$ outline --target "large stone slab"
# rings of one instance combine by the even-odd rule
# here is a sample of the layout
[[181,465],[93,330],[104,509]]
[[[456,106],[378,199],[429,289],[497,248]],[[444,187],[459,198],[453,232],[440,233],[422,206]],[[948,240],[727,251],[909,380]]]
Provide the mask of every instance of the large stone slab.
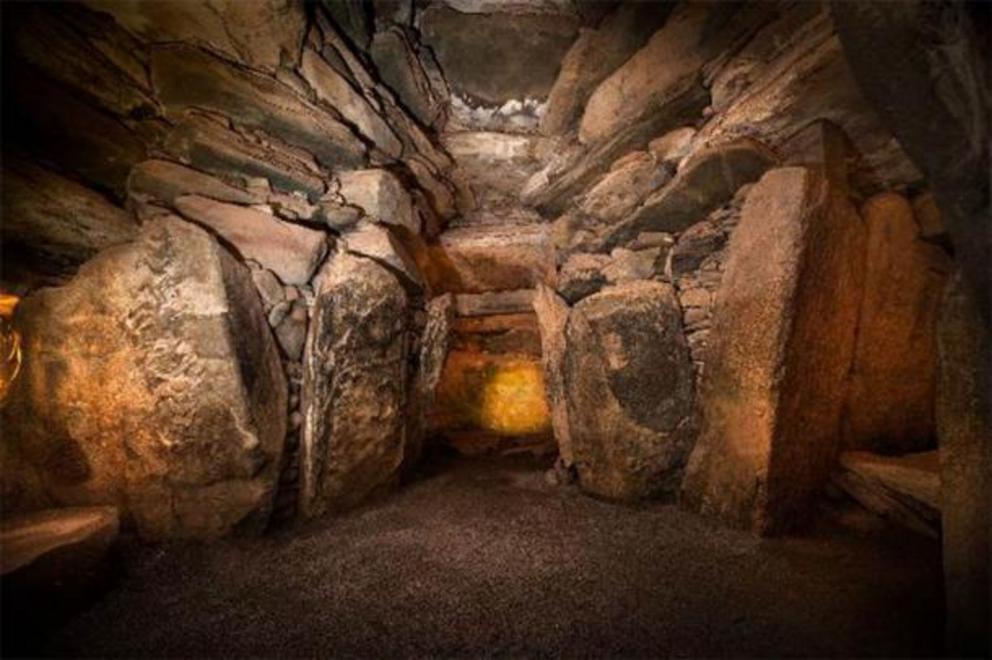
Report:
[[844,195],[832,189],[821,175],[803,168],[780,168],[768,172],[749,192],[739,224],[731,237],[726,268],[716,299],[700,396],[703,424],[683,485],[683,501],[692,508],[722,517],[729,523],[761,533],[779,532],[801,521],[810,502],[828,478],[839,447],[841,412],[854,349],[856,323],[862,294],[865,238],[861,220]]
[[308,48],[303,51],[300,69],[301,73],[315,91],[318,99],[335,109],[347,121],[358,128],[361,134],[389,156],[395,158],[399,157],[404,149],[399,139],[387,123],[358,91],[351,82],[328,64],[320,55]]
[[374,260],[389,269],[400,278],[404,285],[415,290],[423,289],[424,281],[416,262],[398,236],[387,227],[363,223],[341,236],[341,241],[348,251]]
[[538,154],[542,139],[531,136],[494,132],[477,131],[450,133],[443,136],[443,145],[454,159],[458,167],[457,172],[464,180],[465,185],[470,188],[478,205],[483,207],[498,206],[514,206],[525,183],[540,166]]
[[602,240],[603,248],[608,249],[629,243],[642,231],[679,232],[704,219],[709,212],[727,203],[742,185],[755,181],[769,168],[775,164],[777,159],[771,151],[756,141],[745,138],[727,143],[705,148],[692,156],[680,169],[676,177],[663,188],[647,198],[642,205],[618,223],[608,228]]
[[327,251],[327,236],[321,232],[281,221],[271,214],[253,208],[219,202],[195,194],[176,198],[175,207],[183,215],[209,228],[231,244],[243,257],[252,259],[277,274],[285,284],[307,284]]
[[407,336],[409,321],[407,296],[403,286],[392,273],[372,260],[340,252],[326,263],[318,275],[310,329],[305,350],[302,407],[304,418],[302,435],[300,512],[308,518],[351,507],[394,483],[406,456],[408,440],[405,413],[408,399]]
[[648,38],[664,23],[674,5],[648,2],[622,3],[605,18],[595,30],[583,30],[561,61],[561,69],[549,94],[547,107],[540,124],[541,132],[548,135],[566,132],[577,123],[590,96],[601,82],[644,45]]
[[581,488],[597,496],[621,500],[634,500],[676,489],[694,434],[692,414],[694,375],[681,325],[681,314],[671,286],[665,283],[641,281],[610,287],[579,302],[570,312],[567,324],[563,372],[571,449]]
[[417,54],[403,30],[396,27],[375,33],[369,52],[380,78],[396,93],[400,101],[422,125],[431,126],[443,115],[443,100],[437,97],[430,80]]
[[257,69],[273,72],[280,66],[284,57],[296,60],[307,24],[303,6],[291,0],[189,0],[182,2],[126,2],[119,0],[87,0],[86,5],[110,13],[122,25],[139,36],[152,43],[171,42],[185,42],[201,46]]
[[278,355],[248,271],[202,229],[172,216],[147,222],[136,242],[106,249],[86,264],[66,287],[42,289],[22,300],[15,320],[24,340],[24,367],[4,416],[5,435],[39,471],[47,497],[64,505],[115,504],[143,538],[216,537],[238,529],[260,529],[266,522],[285,435],[286,385]]
[[508,100],[545,99],[554,82],[560,61],[577,34],[578,22],[574,16],[566,14],[510,14],[498,13],[469,15],[441,6],[431,6],[420,15],[420,27],[424,41],[435,53],[453,92],[477,105],[501,106]]
[[315,162],[270,141],[266,144],[250,141],[239,133],[201,117],[192,117],[180,124],[167,135],[164,146],[169,153],[203,171],[231,178],[265,178],[277,190],[305,193],[311,201],[318,199],[327,188]]
[[67,276],[80,264],[103,248],[128,241],[137,236],[138,222],[126,212],[95,191],[30,162],[7,157],[3,170],[2,204],[4,211],[2,241],[7,261],[30,253],[30,262],[23,266],[57,277]]
[[250,204],[262,201],[245,190],[236,187],[207,174],[171,161],[151,159],[135,166],[131,172],[128,183],[129,194],[143,196],[171,204],[179,197],[186,195],[197,195],[223,202],[242,204]]
[[473,293],[534,288],[537,282],[553,280],[555,270],[553,250],[544,226],[524,225],[505,226],[490,225],[450,229],[440,236],[437,244],[430,247],[430,254],[428,278],[436,290],[459,293]]
[[621,131],[623,127],[636,123],[665,104],[686,85],[686,81],[698,79],[701,68],[711,53],[704,46],[707,29],[712,29],[711,21],[722,9],[717,5],[703,3],[682,5],[668,18],[663,27],[653,34],[647,43],[600,84],[591,95],[586,105],[579,127],[579,138],[584,145],[600,142]]
[[988,648],[990,607],[990,560],[992,548],[992,412],[990,408],[992,350],[988,322],[982,318],[976,295],[969,291],[967,278],[959,271],[950,278],[942,307],[938,335],[940,355],[940,377],[936,408],[941,463],[943,563],[948,614],[947,635],[953,649],[972,652]]
[[933,414],[937,375],[936,327],[946,274],[950,267],[950,259],[940,246],[920,240],[911,204],[899,194],[889,192],[874,196],[863,205],[861,214],[867,229],[867,250],[864,297],[861,308],[849,396],[845,411],[845,445],[887,453],[901,453],[932,448],[936,442]]
[[197,49],[179,46],[161,46],[152,49],[151,66],[152,81],[168,114],[179,116],[188,108],[200,108],[226,114],[238,123],[266,131],[290,144],[310,151],[327,167],[360,167],[366,160],[366,146],[348,127],[320,108],[311,104],[272,78],[239,68]]

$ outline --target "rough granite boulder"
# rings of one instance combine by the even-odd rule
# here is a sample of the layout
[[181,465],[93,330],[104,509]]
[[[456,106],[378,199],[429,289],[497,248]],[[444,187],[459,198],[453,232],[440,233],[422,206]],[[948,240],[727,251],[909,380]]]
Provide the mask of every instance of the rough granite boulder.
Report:
[[634,500],[676,489],[693,437],[694,374],[681,325],[681,314],[671,286],[665,283],[640,281],[610,287],[579,302],[569,314],[562,368],[571,448],[581,488],[594,495],[619,500]]
[[316,295],[303,363],[301,474],[300,512],[308,518],[354,506],[395,482],[408,452],[406,411],[408,399],[408,301],[404,288],[390,271],[370,259],[339,252],[324,265],[317,277]]
[[910,202],[895,192],[875,195],[862,206],[861,214],[867,229],[867,254],[864,291],[848,400],[845,411],[845,442],[846,446],[888,453],[902,453],[932,448],[936,441],[933,414],[937,375],[936,326],[946,275],[950,267],[950,257],[938,246],[921,240]]
[[340,185],[338,192],[348,206],[358,207],[368,219],[376,223],[399,226],[414,234],[418,234],[421,228],[420,219],[415,210],[411,197],[399,179],[387,170],[379,169],[367,169],[339,173],[338,178]]
[[865,232],[860,218],[843,193],[831,187],[820,174],[804,168],[782,168],[769,171],[749,192],[739,225],[731,237],[726,270],[717,295],[700,395],[703,425],[687,470],[683,487],[683,502],[693,509],[720,516],[731,524],[763,534],[784,531],[802,520],[814,496],[822,489],[834,464],[840,439],[841,415],[852,358],[863,283]]
[[279,358],[248,270],[203,230],[172,216],[148,222],[135,242],[106,249],[82,267],[76,277],[64,287],[43,289],[23,299],[15,322],[24,338],[24,369],[4,415],[5,435],[32,464],[43,467],[44,491],[53,502],[63,505],[113,504],[120,507],[123,520],[145,538],[212,538],[237,530],[258,530],[266,524],[284,441],[287,390]]
[[571,467],[574,463],[569,419],[565,372],[566,332],[570,308],[551,288],[543,284],[538,284],[532,303],[539,327],[541,346],[541,357],[552,428],[561,460],[566,467]]

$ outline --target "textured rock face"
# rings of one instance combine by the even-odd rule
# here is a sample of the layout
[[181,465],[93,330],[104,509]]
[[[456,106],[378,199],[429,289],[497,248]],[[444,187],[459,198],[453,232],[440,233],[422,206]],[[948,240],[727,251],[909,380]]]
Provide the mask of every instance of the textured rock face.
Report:
[[992,344],[987,323],[981,318],[975,296],[969,293],[965,279],[959,271],[950,279],[942,306],[939,329],[940,373],[936,412],[940,446],[943,550],[943,562],[948,613],[947,636],[954,648],[971,653],[989,649],[990,585],[990,552],[992,545],[992,422],[990,407]]
[[326,166],[361,166],[365,161],[366,149],[363,143],[343,124],[301,98],[271,78],[240,69],[198,50],[182,46],[165,46],[154,48],[151,59],[152,80],[168,113],[179,116],[186,108],[197,107],[225,114],[245,125],[265,131],[292,145],[309,150]]
[[861,309],[849,397],[845,413],[845,444],[887,453],[920,450],[932,447],[934,440],[933,406],[937,373],[936,321],[950,259],[940,247],[919,240],[919,230],[909,202],[897,193],[883,193],[868,200],[861,213],[868,232],[864,297]]
[[426,44],[433,49],[453,91],[472,103],[499,106],[510,100],[545,99],[554,82],[560,61],[576,36],[578,25],[574,16],[566,14],[512,14],[498,13],[474,15],[462,13],[442,6],[425,9],[420,19],[420,25]]
[[194,169],[169,161],[152,159],[139,164],[132,169],[128,184],[129,191],[132,195],[145,196],[173,204],[178,197],[192,194],[210,198],[217,201],[241,204],[250,204],[260,201],[247,192]]
[[[137,234],[137,223],[122,209],[114,205],[94,191],[41,167],[7,158],[3,173],[3,233],[4,257],[5,261],[24,259],[25,255],[15,253],[30,248],[32,259],[45,262],[44,270],[66,274],[104,247],[128,241]],[[41,264],[33,263],[24,267],[38,268]]]
[[679,232],[685,229],[711,211],[727,202],[742,185],[756,180],[777,161],[774,154],[754,140],[743,139],[701,150],[693,155],[669,184],[646,199],[643,204],[627,217],[607,230],[604,237],[604,246],[610,248],[626,243],[643,231]]
[[407,400],[407,338],[408,320],[407,297],[402,285],[387,269],[367,259],[340,252],[327,262],[318,275],[311,327],[304,357],[302,459],[300,510],[307,517],[352,506],[394,482],[408,449],[404,416]]
[[828,478],[839,442],[841,411],[854,348],[856,322],[862,294],[865,234],[859,217],[844,197],[835,193],[821,176],[802,168],[785,168],[769,171],[749,193],[738,228],[731,237],[726,271],[718,292],[701,391],[703,426],[686,473],[682,497],[690,507],[720,516],[732,524],[767,534],[787,528],[800,520],[811,498]]
[[12,579],[21,583],[17,585],[26,589],[58,588],[63,583],[81,579],[101,562],[117,539],[119,530],[119,513],[114,506],[72,507],[42,510],[21,515],[5,520],[0,530],[0,546],[5,550],[0,565],[0,575],[4,575],[5,587],[10,587]]
[[298,54],[306,24],[302,4],[289,0],[223,0],[219,2],[200,0],[179,3],[139,2],[123,2],[119,0],[87,0],[86,4],[94,8],[112,14],[119,23],[141,37],[151,42],[185,41],[197,44],[258,69],[273,71],[281,64],[283,57],[295,58]]
[[146,223],[137,242],[108,249],[86,264],[66,287],[42,290],[23,300],[17,319],[25,340],[25,368],[4,421],[8,437],[16,437],[25,456],[42,471],[46,494],[58,504],[116,504],[144,538],[215,537],[237,528],[258,528],[266,521],[282,448],[286,405],[286,385],[275,348],[247,269],[238,263],[204,231],[173,217]]
[[322,233],[281,221],[271,214],[250,208],[218,202],[194,194],[176,199],[176,208],[183,215],[211,229],[235,247],[244,257],[253,259],[277,274],[283,282],[291,284],[306,284],[326,253],[326,238]]
[[569,314],[563,372],[571,448],[581,487],[589,493],[613,499],[633,500],[675,488],[693,436],[691,413],[693,397],[693,373],[682,331],[679,310],[670,285],[657,282],[635,282],[611,287],[578,303]]
[[660,27],[670,13],[671,5],[645,2],[621,4],[603,20],[596,30],[582,30],[578,38],[561,61],[561,69],[549,95],[547,108],[540,124],[541,131],[547,135],[565,132],[577,122],[588,99],[597,86],[601,82],[643,45],[653,32]]
[[540,165],[536,155],[542,140],[535,137],[494,132],[460,132],[445,135],[444,146],[454,158],[458,168],[458,173],[472,192],[478,206],[486,208],[516,206],[519,194],[527,180]]
[[369,53],[383,82],[395,91],[400,100],[423,125],[432,126],[442,115],[443,111],[442,100],[436,96],[430,80],[407,37],[399,28],[394,28],[375,33]]
[[533,288],[537,282],[550,281],[554,275],[554,255],[543,226],[485,226],[451,229],[442,235],[437,246],[432,246],[430,279],[438,291],[476,293]]
[[684,87],[697,83],[700,68],[705,61],[705,52],[700,48],[707,22],[717,10],[713,5],[684,5],[671,15],[663,27],[652,36],[645,46],[598,86],[588,101],[579,128],[579,139],[586,144],[594,143],[621,132],[622,127],[637,121],[683,91]]
[[396,176],[385,170],[378,169],[343,172],[339,175],[340,188],[339,193],[347,205],[357,207],[369,220],[379,223],[399,226],[414,234],[420,233],[420,221],[416,214],[409,194]]
[[560,456],[565,466],[570,467],[574,464],[574,459],[569,422],[568,405],[565,375],[566,332],[570,310],[567,304],[548,286],[539,283],[532,303],[540,329],[542,366],[544,370],[546,387],[552,427]]

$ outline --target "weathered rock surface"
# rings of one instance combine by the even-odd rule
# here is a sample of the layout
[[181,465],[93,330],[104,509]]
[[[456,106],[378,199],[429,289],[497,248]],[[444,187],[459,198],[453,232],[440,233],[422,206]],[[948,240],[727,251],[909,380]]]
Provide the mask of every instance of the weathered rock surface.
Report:
[[50,588],[86,574],[104,559],[119,534],[119,512],[114,506],[94,507],[69,507],[58,509],[48,509],[14,516],[5,520],[0,528],[0,575],[4,576],[6,587],[12,578],[23,583],[23,587]]
[[619,220],[636,209],[650,193],[666,183],[671,177],[670,171],[666,168],[649,153],[644,151],[630,153],[612,166],[610,171],[595,184],[583,197],[578,207],[581,211],[602,223],[610,224]]
[[214,122],[195,117],[178,125],[166,138],[165,147],[168,152],[202,170],[226,177],[263,178],[270,182],[273,188],[289,192],[299,191],[305,193],[312,200],[319,198],[327,188],[315,164],[286,149],[279,149],[271,142],[265,145],[250,141],[245,137]]
[[936,328],[939,308],[950,260],[940,247],[920,240],[910,203],[898,193],[882,193],[868,200],[860,212],[867,230],[867,253],[864,291],[848,400],[845,411],[845,445],[887,453],[900,453],[931,448],[935,441],[933,411],[937,374]]
[[416,263],[404,245],[393,232],[386,227],[364,223],[342,235],[342,241],[349,252],[367,257],[386,267],[399,277],[404,285],[418,289],[424,287],[424,280]]
[[433,126],[443,113],[443,100],[436,97],[431,82],[410,42],[402,30],[396,27],[375,33],[369,52],[377,71],[383,82],[395,92],[404,106],[425,126]]
[[732,233],[727,267],[718,292],[701,391],[702,429],[690,461],[683,486],[683,501],[692,508],[724,518],[727,522],[762,533],[782,531],[800,521],[811,499],[828,479],[839,443],[841,414],[854,347],[856,322],[862,296],[865,240],[862,222],[843,194],[831,189],[823,177],[802,167],[771,170],[750,190],[738,228]]
[[634,282],[611,287],[580,301],[569,313],[563,371],[571,447],[582,490],[610,499],[633,500],[676,488],[694,433],[692,414],[694,376],[681,326],[680,312],[671,286],[657,282]]
[[608,255],[579,253],[569,257],[562,266],[558,274],[556,287],[561,296],[570,304],[574,304],[580,300],[600,290],[607,282],[607,277],[603,271],[610,264],[611,259]]
[[117,0],[87,0],[86,4],[96,9],[110,13],[120,24],[149,42],[156,43],[181,41],[196,44],[254,68],[272,72],[280,66],[284,57],[295,61],[298,55],[306,23],[302,4],[289,0],[197,0],[179,3],[151,2],[121,2]]
[[137,242],[106,249],[80,269],[79,273],[66,287],[43,289],[21,301],[16,322],[24,338],[25,367],[5,414],[5,431],[31,463],[42,467],[45,492],[56,503],[66,505],[115,504],[144,538],[216,537],[238,529],[258,529],[266,522],[284,437],[286,386],[279,358],[249,274],[205,231],[171,216],[146,223]]
[[561,61],[561,69],[548,97],[548,105],[539,126],[545,135],[567,132],[578,121],[589,97],[600,83],[642,46],[654,31],[660,27],[670,12],[672,5],[646,2],[623,3],[609,14],[595,30],[583,30]]
[[7,157],[4,164],[2,193],[4,258],[9,263],[13,259],[24,260],[24,252],[30,252],[31,260],[23,266],[57,277],[68,275],[80,264],[105,247],[125,242],[137,236],[138,223],[124,211],[93,190],[36,165]]
[[191,168],[173,162],[153,159],[140,163],[132,169],[128,182],[128,188],[131,195],[145,196],[171,204],[179,197],[185,195],[196,195],[213,199],[217,201],[241,204],[250,204],[262,201],[246,191]]
[[404,149],[402,143],[387,123],[345,77],[328,64],[320,55],[309,49],[304,49],[300,69],[301,73],[315,91],[317,98],[335,109],[348,122],[357,127],[361,134],[389,156],[393,158],[399,157]]
[[644,46],[600,84],[588,99],[579,127],[579,139],[584,144],[598,143],[620,133],[625,126],[638,123],[647,115],[670,103],[672,98],[686,92],[691,86],[699,84],[700,69],[710,54],[703,46],[708,25],[721,9],[717,6],[705,4],[700,5],[686,4],[674,11],[661,29],[654,33]]
[[442,142],[457,164],[458,172],[472,192],[479,206],[511,205],[516,204],[519,193],[528,179],[540,165],[537,155],[541,140],[531,136],[482,131],[476,132],[462,132],[446,134]]
[[571,467],[574,463],[568,407],[568,392],[566,387],[565,372],[566,335],[570,308],[548,285],[538,284],[533,301],[533,306],[540,332],[541,346],[541,358],[544,375],[552,428],[561,460],[566,467]]
[[407,443],[404,415],[407,401],[407,297],[398,279],[375,261],[340,252],[327,262],[318,275],[311,325],[304,358],[300,512],[307,518],[352,506],[393,483],[404,460]]
[[537,282],[553,280],[555,270],[553,250],[548,239],[545,227],[532,225],[504,226],[491,225],[474,227],[461,227],[448,230],[441,235],[437,245],[431,246],[428,278],[435,290],[462,293],[479,293],[492,291],[534,288]]
[[576,36],[578,23],[573,14],[464,14],[443,6],[431,6],[420,16],[420,27],[425,43],[433,49],[453,91],[472,103],[499,106],[510,100],[545,99],[554,83],[560,61]]
[[531,311],[534,292],[529,289],[519,290],[491,292],[472,294],[455,294],[455,310],[459,317],[500,315]]
[[347,205],[357,207],[363,211],[366,218],[377,223],[401,227],[414,234],[419,234],[421,227],[419,218],[415,212],[412,199],[406,189],[396,176],[385,170],[378,169],[341,172],[338,176],[340,187],[338,192]]
[[152,49],[151,66],[152,80],[169,115],[179,116],[187,108],[200,108],[225,114],[238,123],[265,131],[291,144],[312,152],[320,162],[329,167],[360,167],[366,159],[366,147],[350,129],[323,110],[311,104],[271,78],[238,68],[197,49],[180,46],[162,46]]
[[743,139],[704,149],[693,156],[679,171],[676,177],[663,188],[646,199],[640,207],[620,222],[608,229],[603,238],[603,247],[610,248],[622,245],[632,240],[642,231],[679,232],[702,219],[712,210],[728,202],[742,185],[755,181],[777,161],[775,155],[761,144],[749,139]]
[[988,643],[990,607],[990,560],[992,548],[992,421],[989,402],[992,349],[987,322],[981,318],[976,296],[969,291],[967,281],[960,271],[950,278],[942,307],[938,335],[940,358],[940,377],[936,406],[941,466],[943,563],[948,614],[948,638],[956,648],[978,650]]
[[289,284],[306,284],[327,252],[327,238],[323,233],[281,221],[271,214],[252,208],[219,202],[195,195],[176,198],[175,207],[184,216],[209,228],[233,246],[245,258],[252,259],[276,273],[283,282]]

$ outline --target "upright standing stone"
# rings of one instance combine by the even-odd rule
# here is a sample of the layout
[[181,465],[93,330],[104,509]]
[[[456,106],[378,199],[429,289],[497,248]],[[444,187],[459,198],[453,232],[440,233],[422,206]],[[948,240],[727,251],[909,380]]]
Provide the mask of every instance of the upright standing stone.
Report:
[[833,189],[821,175],[803,168],[784,168],[768,171],[749,193],[740,222],[730,241],[727,269],[718,292],[701,391],[702,431],[687,469],[683,497],[689,507],[717,515],[738,526],[762,533],[777,532],[795,523],[829,475],[839,443],[841,411],[854,348],[855,330],[863,285],[864,231],[859,217],[844,195]]
[[302,401],[304,417],[301,452],[302,472],[301,512],[308,517],[353,506],[393,482],[403,462],[407,446],[406,428],[404,419],[407,397],[407,351],[408,309],[405,288],[391,272],[374,261],[342,252],[330,259],[317,275],[316,296],[305,353]]
[[936,412],[941,460],[943,556],[947,610],[947,638],[951,652],[987,657],[990,646],[990,549],[992,545],[992,424],[990,418],[992,392],[989,330],[979,313],[977,304],[960,272],[951,278],[944,300],[939,327],[940,375]]
[[532,305],[537,318],[541,340],[541,353],[552,426],[559,453],[564,465],[570,467],[574,462],[569,423],[564,371],[564,364],[569,306],[551,288],[543,284],[538,284]]
[[43,289],[25,299],[18,308],[17,324],[24,338],[24,368],[3,420],[4,433],[42,474],[47,495],[59,505],[115,504],[143,538],[211,538],[237,529],[258,528],[266,523],[283,447],[287,391],[279,357],[249,273],[204,230],[171,216],[145,224],[137,241],[105,250],[82,267],[76,277],[64,287]]
[[620,500],[634,500],[672,489],[677,485],[693,436],[692,410],[694,377],[677,303],[671,286],[662,282],[638,281],[607,288],[579,302],[568,316],[563,372],[572,455],[582,489],[595,495]]
[[864,297],[861,308],[849,397],[845,412],[845,445],[888,453],[921,450],[932,447],[935,437],[933,410],[937,373],[936,323],[949,259],[939,246],[919,240],[919,231],[909,202],[899,194],[890,192],[873,196],[861,209],[868,234]]

